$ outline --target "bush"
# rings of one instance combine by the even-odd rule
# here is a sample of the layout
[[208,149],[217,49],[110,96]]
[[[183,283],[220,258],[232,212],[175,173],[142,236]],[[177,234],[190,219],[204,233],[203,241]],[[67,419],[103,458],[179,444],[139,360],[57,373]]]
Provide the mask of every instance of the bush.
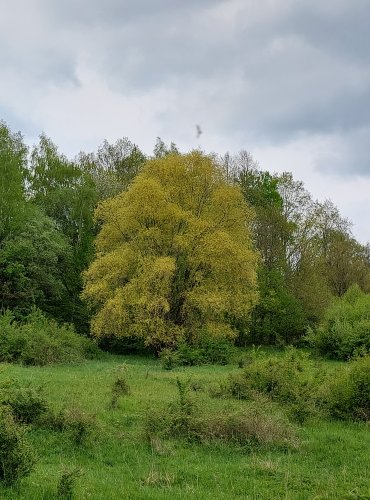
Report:
[[36,390],[30,387],[23,388],[21,387],[15,387],[5,396],[3,403],[9,407],[16,421],[25,424],[34,424],[40,421],[40,420],[49,410],[47,402],[41,393],[41,389]]
[[66,432],[76,446],[83,446],[91,435],[95,425],[94,418],[78,408],[79,407],[72,407],[54,414],[50,412],[43,421],[44,426],[49,428],[52,430],[60,432]]
[[179,355],[178,352],[170,349],[163,349],[160,353],[160,359],[162,367],[167,370],[171,370],[181,364],[181,360]]
[[217,441],[241,446],[274,448],[279,447],[285,448],[296,447],[298,443],[295,429],[285,416],[267,403],[250,404],[242,409],[237,410],[230,408],[220,411],[219,409],[207,408],[196,403],[190,396],[190,381],[182,381],[177,378],[178,394],[178,399],[172,402],[162,410],[150,411],[146,420],[146,436],[151,445],[160,436],[166,438],[182,438],[190,441],[203,443]]
[[370,355],[349,361],[351,362],[340,371],[336,371],[335,375],[327,387],[327,404],[329,412],[332,416],[342,419],[370,420]]
[[299,443],[295,428],[283,414],[277,412],[271,408],[260,404],[256,405],[250,405],[242,410],[236,411],[224,411],[199,422],[199,434],[202,441],[218,440],[223,442],[236,444],[241,446],[269,448],[297,448]]
[[354,285],[347,290],[343,297],[336,300],[328,309],[321,324],[315,329],[309,331],[307,338],[311,345],[318,350],[321,354],[334,359],[340,359],[344,360],[348,359],[359,352],[370,352],[370,294],[366,294],[359,289],[358,285]]
[[306,418],[319,412],[319,404],[317,395],[320,382],[318,375],[307,355],[293,348],[287,348],[284,354],[280,356],[271,356],[267,358],[258,358],[257,354],[253,363],[252,361],[243,372],[230,377],[227,391],[237,399],[253,400],[260,394],[266,395],[270,399],[289,406],[289,414],[302,423]]
[[181,342],[178,345],[176,350],[164,349],[160,354],[160,356],[163,368],[170,370],[177,366],[189,366],[209,364],[216,364],[225,365],[231,362],[236,353],[236,348],[228,338],[217,338],[213,337],[206,332],[201,332],[193,343]]
[[18,362],[27,365],[46,365],[56,363],[66,363],[79,362],[87,358],[92,358],[97,357],[99,350],[89,339],[80,336],[76,333],[71,325],[58,325],[54,320],[47,318],[40,310],[35,310],[28,317],[24,323],[19,323],[15,321],[11,312],[7,312],[0,317],[0,361],[7,362]]
[[34,456],[30,446],[25,438],[25,431],[15,421],[9,409],[5,407],[0,408],[0,481],[7,485],[11,485],[23,477],[29,474],[34,464]]
[[78,477],[81,476],[81,470],[77,468],[69,470],[63,471],[57,487],[56,497],[60,499],[68,500],[72,499],[74,495],[74,491],[75,483]]
[[128,383],[125,377],[121,376],[120,376],[118,377],[117,377],[113,384],[112,389],[111,403],[110,404],[112,408],[117,408],[118,404],[119,398],[125,395],[129,395],[130,393],[130,388]]

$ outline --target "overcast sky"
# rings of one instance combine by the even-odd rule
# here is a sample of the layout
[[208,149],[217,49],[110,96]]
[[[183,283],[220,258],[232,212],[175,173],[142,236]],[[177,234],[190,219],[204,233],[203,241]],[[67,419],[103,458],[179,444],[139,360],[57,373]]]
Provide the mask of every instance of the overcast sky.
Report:
[[[330,198],[354,223],[353,234],[362,242],[370,241],[370,162],[368,153],[370,141],[370,0],[362,0],[103,0],[0,0],[0,118],[5,120],[13,131],[20,130],[31,145],[43,131],[57,143],[61,151],[72,157],[81,150],[94,151],[105,138],[112,142],[125,135],[150,154],[157,136],[176,142],[182,151],[198,147],[220,153],[245,149],[251,152],[263,168],[272,171],[292,171],[296,179],[302,180],[316,199]],[[196,123],[204,131],[198,140],[196,136]]]

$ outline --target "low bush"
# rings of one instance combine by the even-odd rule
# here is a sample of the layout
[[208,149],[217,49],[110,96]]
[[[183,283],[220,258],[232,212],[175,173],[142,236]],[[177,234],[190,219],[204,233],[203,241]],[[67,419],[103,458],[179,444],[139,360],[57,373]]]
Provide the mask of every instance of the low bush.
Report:
[[94,417],[86,413],[77,407],[71,407],[57,413],[49,412],[43,421],[43,426],[58,432],[66,432],[69,436],[71,440],[76,446],[80,446],[85,445],[92,433],[95,426],[95,421]]
[[17,422],[25,424],[34,424],[40,422],[43,416],[49,412],[48,403],[42,394],[41,389],[35,389],[29,386],[27,387],[18,387],[13,385],[13,387],[8,387],[2,402],[10,408],[13,416]]
[[190,381],[182,381],[177,379],[178,398],[163,409],[148,413],[146,421],[146,437],[151,445],[158,437],[167,438],[182,438],[192,442],[204,443],[217,441],[246,447],[287,448],[294,448],[298,446],[298,441],[296,431],[294,427],[285,416],[270,404],[264,402],[244,404],[242,409],[229,408],[221,410],[217,408],[207,407],[198,403],[190,396]]
[[6,485],[10,485],[14,483],[31,472],[35,459],[30,445],[27,441],[25,435],[25,429],[16,423],[9,408],[3,407],[0,410],[0,481]]
[[234,345],[229,339],[223,338],[216,338],[211,336],[206,333],[201,333],[195,341],[191,343],[183,342],[179,343],[176,350],[164,349],[160,354],[161,363],[164,368],[170,370],[177,366],[189,366],[209,364],[216,364],[225,365],[231,362],[235,356],[237,351]]
[[210,416],[206,419],[199,422],[199,435],[202,441],[218,440],[227,443],[233,443],[242,446],[248,447],[277,448],[282,449],[297,448],[299,443],[296,430],[287,417],[268,406],[259,404],[251,404],[241,410],[220,412],[215,415]]
[[335,359],[346,360],[360,352],[370,352],[370,294],[363,293],[357,284],[347,290],[343,297],[337,299],[327,310],[321,323],[316,329],[312,329],[308,331],[307,339],[312,346],[318,350],[320,354]]
[[28,317],[24,323],[16,322],[11,312],[7,312],[0,317],[0,361],[7,362],[16,362],[28,365],[46,365],[56,363],[68,363],[79,362],[85,359],[89,359],[97,357],[100,351],[92,341],[77,334],[71,325],[60,325],[55,321],[46,317],[41,311],[35,310]]
[[347,366],[336,372],[332,379],[326,387],[326,403],[330,414],[335,418],[361,420],[370,421],[370,355],[351,360]]
[[110,403],[111,408],[117,408],[118,406],[119,400],[122,396],[129,395],[130,393],[130,388],[125,376],[118,376],[114,382],[112,386],[111,402]]
[[271,400],[287,405],[288,413],[297,420],[302,422],[310,416],[318,414],[320,406],[317,395],[323,374],[319,377],[317,372],[306,354],[299,351],[294,348],[287,348],[284,354],[261,358],[257,356],[243,371],[230,377],[226,390],[236,399],[254,400],[260,394],[266,395]]
[[57,487],[56,498],[66,500],[71,500],[74,496],[74,490],[76,481],[78,477],[82,475],[81,469],[76,468],[72,469],[63,471]]
[[171,349],[165,348],[167,349],[163,349],[160,353],[160,359],[162,367],[167,370],[171,370],[180,365],[181,365],[181,360],[177,352]]

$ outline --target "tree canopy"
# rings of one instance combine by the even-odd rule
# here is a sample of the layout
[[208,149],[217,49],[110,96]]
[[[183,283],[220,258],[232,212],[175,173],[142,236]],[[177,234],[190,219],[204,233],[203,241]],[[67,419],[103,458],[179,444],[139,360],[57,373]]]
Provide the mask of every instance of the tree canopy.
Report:
[[97,256],[85,274],[85,288],[83,294],[93,308],[92,331],[96,336],[137,336],[156,349],[174,345],[182,338],[192,342],[202,331],[219,336],[233,336],[235,323],[246,318],[257,300],[256,273],[258,258],[252,246],[250,231],[252,214],[238,187],[227,184],[225,175],[212,158],[196,151],[185,155],[173,154],[149,161],[127,191],[100,204],[95,215],[103,224],[96,241]]

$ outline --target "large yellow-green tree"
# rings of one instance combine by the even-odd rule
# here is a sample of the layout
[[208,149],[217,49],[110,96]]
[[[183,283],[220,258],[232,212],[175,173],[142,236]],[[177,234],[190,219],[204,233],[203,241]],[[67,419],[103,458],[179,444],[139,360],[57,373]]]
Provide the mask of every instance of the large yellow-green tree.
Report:
[[239,189],[227,183],[224,173],[216,164],[213,158],[196,151],[185,155],[175,154],[148,161],[127,191],[100,204],[96,211],[96,217],[101,223],[101,230],[96,240],[96,258],[85,273],[85,286],[83,295],[93,309],[92,333],[97,336],[139,337],[149,346],[157,350],[165,346],[175,346],[179,340],[195,341],[200,332],[207,331],[209,335],[234,337],[235,333],[234,325],[247,318],[257,299],[256,278],[257,255],[253,248],[249,229],[252,215]]

